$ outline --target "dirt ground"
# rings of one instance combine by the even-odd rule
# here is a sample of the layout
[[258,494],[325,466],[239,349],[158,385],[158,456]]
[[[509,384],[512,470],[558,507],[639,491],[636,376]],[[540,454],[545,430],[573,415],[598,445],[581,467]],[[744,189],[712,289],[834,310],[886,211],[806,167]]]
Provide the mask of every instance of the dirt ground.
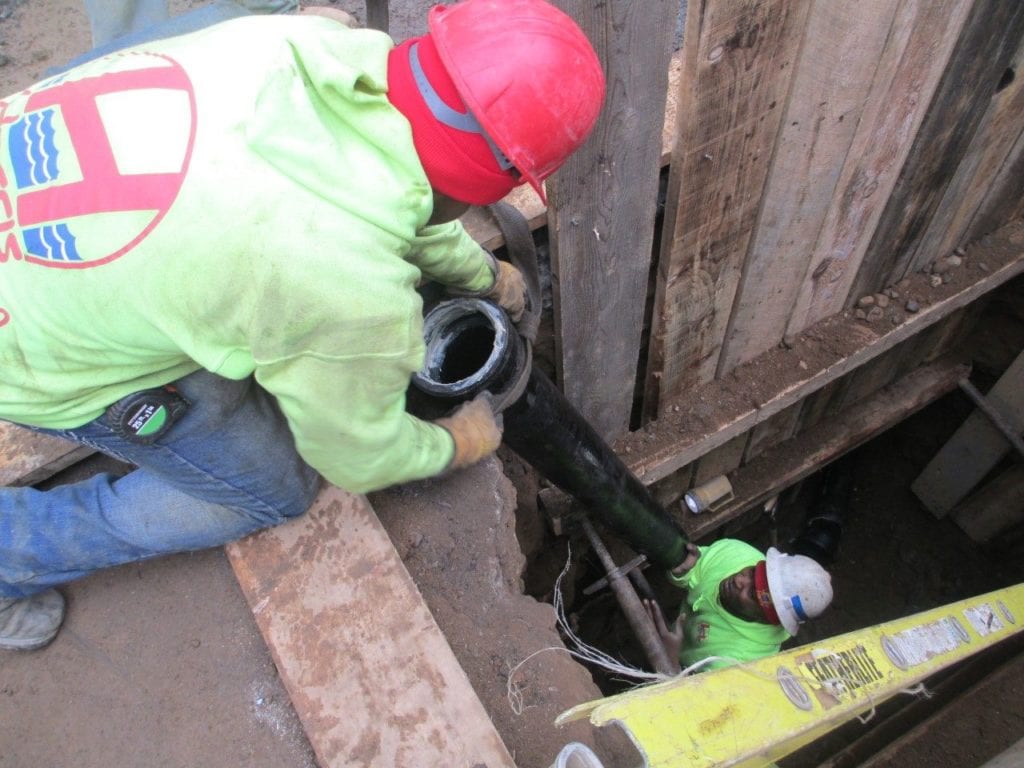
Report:
[[[222,552],[209,551],[113,569],[68,587],[69,615],[66,629],[49,649],[35,654],[0,654],[0,768],[77,765],[86,768],[112,765],[223,768],[313,768],[313,756]],[[491,715],[524,768],[543,768],[557,746],[578,735],[550,730],[550,718],[563,700],[585,700],[611,684],[596,675],[596,682],[557,651],[526,660],[534,648],[559,643],[547,605],[519,595],[520,580],[530,595],[547,600],[564,558],[566,539],[552,538],[535,505],[536,479],[506,455],[509,482],[467,474],[442,494],[437,483],[418,484],[373,497],[373,503],[468,673],[479,685]],[[909,492],[910,482],[970,409],[963,397],[953,395],[855,452],[848,464],[858,476],[834,573],[837,598],[826,618],[807,629],[802,641],[866,626],[1024,580],[1024,549],[1020,536],[984,548],[969,541],[952,522],[934,520]],[[79,0],[0,0],[0,90],[7,94],[36,80],[49,68],[87,49],[90,37]],[[898,764],[907,768],[973,768],[1024,736],[1024,678],[1016,680],[958,717],[961,735],[941,742],[941,759],[935,760],[936,735],[930,751],[901,750]],[[608,591],[584,599],[580,590],[596,578],[587,557],[568,593],[572,620],[602,649],[628,657],[634,650]],[[507,504],[496,518],[454,519],[443,498],[454,491],[468,499],[518,494],[519,511],[514,518]],[[742,535],[761,546],[793,535],[808,508],[813,482],[802,494],[789,498],[775,533],[762,521]],[[425,2],[393,5],[392,33],[399,38],[420,32]],[[923,276],[906,286],[892,314],[911,297],[922,305],[948,288]],[[778,354],[791,358],[812,353],[821,339],[799,339]],[[522,708],[517,712],[504,687],[512,670],[521,662],[515,686]],[[677,599],[655,573],[649,576],[667,608]],[[340,2],[336,6],[362,16],[362,2]],[[898,322],[890,315],[863,323],[868,334],[874,322]],[[175,0],[175,11],[205,3]],[[515,617],[506,624],[492,621],[498,615]],[[518,532],[521,550],[509,535]]]

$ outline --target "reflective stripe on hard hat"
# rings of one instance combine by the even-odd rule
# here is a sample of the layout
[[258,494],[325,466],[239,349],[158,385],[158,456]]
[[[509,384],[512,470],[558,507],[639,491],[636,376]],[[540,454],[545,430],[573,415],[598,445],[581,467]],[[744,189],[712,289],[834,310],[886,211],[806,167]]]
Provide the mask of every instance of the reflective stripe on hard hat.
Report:
[[807,621],[809,617],[808,617],[803,608],[801,600],[798,595],[792,595],[790,599],[791,604],[798,618],[802,622]]
[[486,142],[500,168],[505,171],[513,168],[513,164],[504,155],[470,111],[459,112],[448,105],[440,96],[431,84],[424,71],[419,56],[419,43],[417,42],[409,46],[409,63],[418,90],[434,118],[446,126],[469,133],[480,134]]

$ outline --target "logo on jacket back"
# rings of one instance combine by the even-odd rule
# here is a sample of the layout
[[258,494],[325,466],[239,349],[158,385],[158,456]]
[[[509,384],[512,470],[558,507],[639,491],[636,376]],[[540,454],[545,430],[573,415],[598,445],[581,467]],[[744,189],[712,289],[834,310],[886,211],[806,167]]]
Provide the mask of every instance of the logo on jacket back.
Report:
[[157,54],[133,53],[104,58],[99,66],[87,65],[68,76],[60,76],[0,102],[0,264],[13,260],[61,268],[85,268],[106,264],[129,251],[150,233],[170,208],[181,188],[194,145],[196,122],[195,95],[187,75],[178,62]]

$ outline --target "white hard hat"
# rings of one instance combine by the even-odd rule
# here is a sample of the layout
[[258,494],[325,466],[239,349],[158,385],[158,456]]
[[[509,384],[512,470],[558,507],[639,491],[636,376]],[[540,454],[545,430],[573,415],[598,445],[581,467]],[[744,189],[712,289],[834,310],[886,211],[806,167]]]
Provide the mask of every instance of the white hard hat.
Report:
[[771,599],[782,625],[791,636],[797,635],[800,624],[809,619],[819,616],[831,603],[833,596],[830,574],[814,560],[806,556],[785,554],[774,548],[769,548],[766,557],[766,573]]

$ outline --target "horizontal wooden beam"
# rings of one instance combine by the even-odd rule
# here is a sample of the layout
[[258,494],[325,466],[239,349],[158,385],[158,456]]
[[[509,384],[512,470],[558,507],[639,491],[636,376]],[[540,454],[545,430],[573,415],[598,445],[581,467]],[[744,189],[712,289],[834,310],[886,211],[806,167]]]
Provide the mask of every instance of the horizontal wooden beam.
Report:
[[918,369],[830,419],[821,422],[805,432],[780,443],[729,475],[735,498],[716,513],[695,515],[680,508],[682,526],[691,539],[699,539],[745,512],[762,504],[792,485],[809,476],[824,466],[903,420],[943,395],[955,389],[958,381],[969,373],[969,367],[949,358],[945,358]]
[[846,311],[811,326],[786,348],[773,349],[739,367],[724,378],[709,383],[665,403],[658,420],[616,442],[616,448],[642,482],[649,484],[665,477],[859,367],[980,298],[1024,272],[1024,222],[1015,222],[982,239],[968,250],[968,259],[977,269],[978,278],[929,288],[930,276],[918,272],[908,278],[903,296],[935,294],[936,299],[894,326],[872,325],[856,318],[852,311]]

